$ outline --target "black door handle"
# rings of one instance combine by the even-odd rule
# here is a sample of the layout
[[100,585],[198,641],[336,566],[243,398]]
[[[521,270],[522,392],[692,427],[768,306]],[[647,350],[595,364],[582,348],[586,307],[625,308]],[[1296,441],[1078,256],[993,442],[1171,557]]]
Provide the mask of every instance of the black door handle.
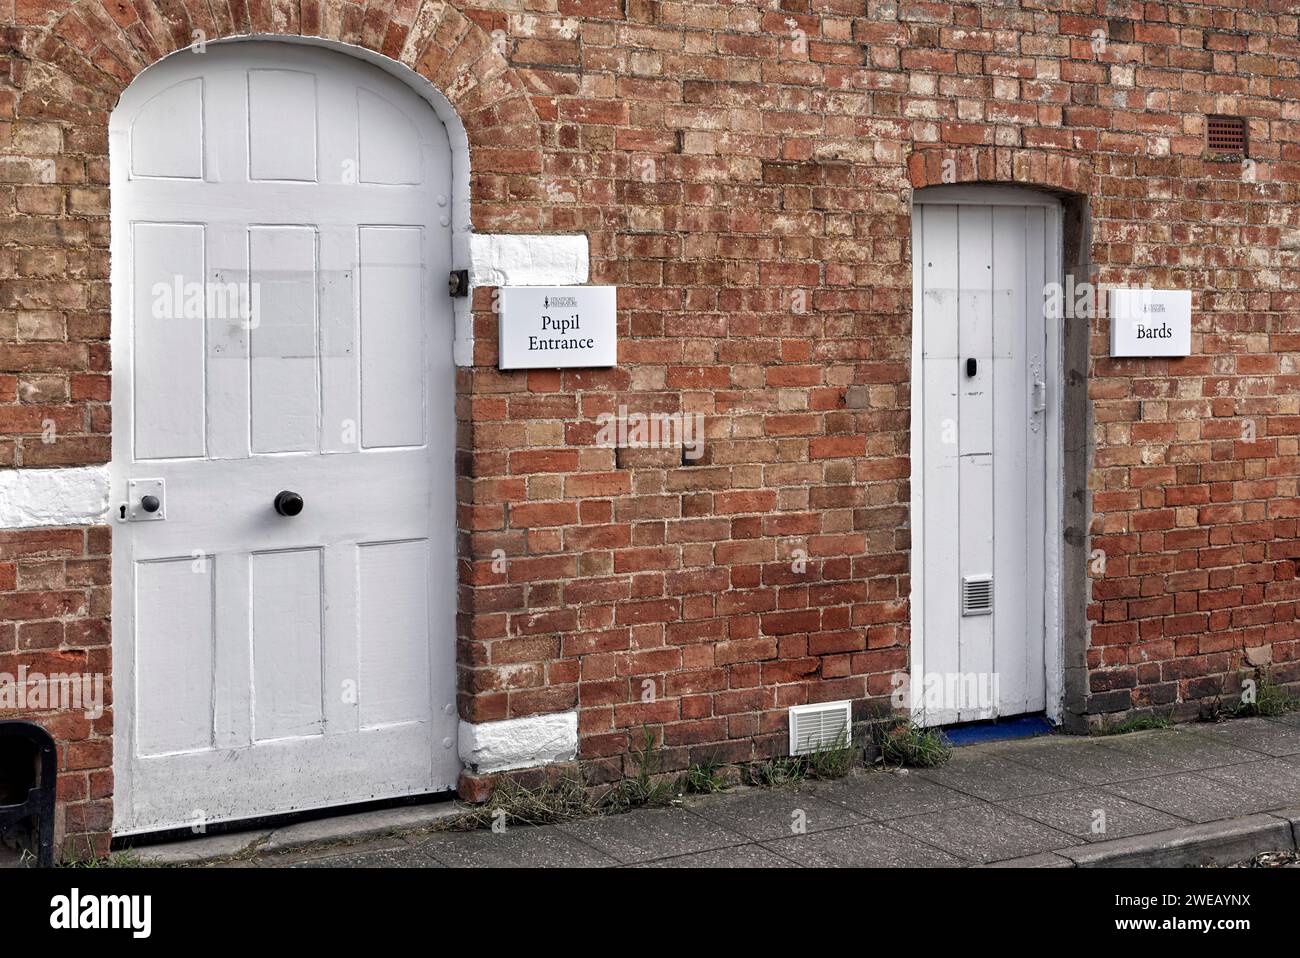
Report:
[[301,513],[304,507],[304,501],[301,495],[295,492],[285,490],[278,493],[275,497],[273,503],[276,512],[282,516],[293,517]]
[[141,500],[141,508],[147,513],[151,514],[157,512],[160,507],[161,503],[158,497],[153,495],[144,495]]
[[977,359],[973,358],[967,358],[965,362],[965,370],[968,378],[973,377],[977,374]]

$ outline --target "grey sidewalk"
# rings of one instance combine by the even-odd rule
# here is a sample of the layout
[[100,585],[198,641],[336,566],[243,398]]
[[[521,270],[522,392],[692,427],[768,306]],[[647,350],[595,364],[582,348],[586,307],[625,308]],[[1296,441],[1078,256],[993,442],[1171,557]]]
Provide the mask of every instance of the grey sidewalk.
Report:
[[678,808],[646,809],[559,826],[512,827],[503,832],[439,832],[386,837],[348,845],[245,856],[238,864],[257,867],[400,867],[741,866],[965,866],[1000,863],[1058,866],[1101,864],[1183,864],[1240,860],[1261,851],[1294,850],[1300,822],[1300,714],[1268,719],[1243,719],[1101,738],[1052,736],[963,747],[942,769],[893,772],[866,769],[840,781],[809,783],[798,788],[738,789],[718,795],[686,798]]

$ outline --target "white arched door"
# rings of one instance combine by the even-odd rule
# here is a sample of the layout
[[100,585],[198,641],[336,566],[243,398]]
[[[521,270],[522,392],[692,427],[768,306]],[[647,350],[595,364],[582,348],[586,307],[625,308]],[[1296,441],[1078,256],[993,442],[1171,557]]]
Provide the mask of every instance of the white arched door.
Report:
[[456,779],[453,309],[444,288],[450,264],[450,150],[445,129],[425,99],[379,68],[325,48],[243,40],[175,54],[139,76],[110,120],[113,242],[113,645],[115,664],[115,833],[124,834],[449,789]]

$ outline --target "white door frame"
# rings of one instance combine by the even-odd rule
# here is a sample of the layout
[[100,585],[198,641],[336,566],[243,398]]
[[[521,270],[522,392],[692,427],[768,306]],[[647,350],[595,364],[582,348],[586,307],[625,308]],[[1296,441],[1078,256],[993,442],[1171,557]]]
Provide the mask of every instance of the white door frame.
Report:
[[[1044,666],[1046,685],[1046,716],[1055,723],[1059,721],[1063,702],[1063,610],[1061,598],[1062,575],[1064,442],[1062,417],[1064,397],[1063,319],[1046,321],[1047,340],[1046,479],[1045,526]],[[919,265],[918,217],[912,216],[913,289],[912,294],[910,425],[910,526],[911,530],[910,619],[910,711],[914,720],[924,725],[927,720],[924,706],[925,646],[923,587],[925,565],[924,546],[919,517],[923,516],[924,476],[923,444],[919,439],[923,425],[923,407],[917,386],[922,365],[922,273]],[[1047,250],[1049,274],[1061,281],[1063,257],[1063,221],[1060,202],[1055,196],[1027,187],[984,185],[939,185],[914,191],[912,207],[927,204],[995,206],[1040,206],[1046,209],[1048,235],[1055,238]]]
[[[451,177],[447,196],[437,198],[446,224],[450,226],[452,264],[461,264],[469,261],[470,237],[470,156],[467,134],[458,114],[438,88],[403,64],[359,46],[321,38],[271,34],[253,34],[210,41],[210,45],[225,47],[250,41],[260,45],[270,43],[325,49],[383,69],[425,101],[445,128],[450,148]],[[132,389],[133,367],[124,325],[129,322],[130,290],[128,245],[116,202],[109,207],[115,224],[110,237],[110,347],[115,392]],[[120,655],[120,643],[134,640],[122,635],[116,621],[113,634],[115,732],[114,737],[114,771],[119,774],[122,750],[132,748],[136,689],[133,654]],[[125,485],[130,466],[129,443],[125,422],[114,422],[113,451],[107,470],[110,487],[110,521],[117,526],[117,505],[124,500]],[[446,348],[451,351],[470,330],[468,310],[456,301],[456,329],[445,329]],[[117,575],[113,575],[113,609],[133,607],[133,598]],[[110,170],[122,167],[127,161],[116,139],[109,137]],[[116,800],[129,799],[132,786],[129,776],[117,775]],[[183,48],[151,64],[138,78],[167,60],[198,55],[190,48]],[[114,835],[132,834],[151,829],[121,829],[114,820]],[[457,565],[455,536],[445,547],[452,550],[452,569]],[[471,365],[458,347],[456,366]],[[455,498],[445,504],[455,514]],[[450,593],[454,602],[456,595],[454,582]],[[455,741],[447,747],[456,754]],[[126,621],[133,615],[115,617]]]

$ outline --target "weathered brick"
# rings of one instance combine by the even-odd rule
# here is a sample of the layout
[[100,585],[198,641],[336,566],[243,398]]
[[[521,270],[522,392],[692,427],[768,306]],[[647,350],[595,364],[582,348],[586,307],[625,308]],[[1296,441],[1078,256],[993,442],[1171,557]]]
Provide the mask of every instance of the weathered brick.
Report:
[[[412,65],[447,94],[470,136],[472,221],[479,232],[585,234],[591,246],[591,280],[619,286],[620,364],[613,370],[498,372],[490,290],[475,297],[476,366],[459,371],[462,717],[482,722],[581,705],[582,752],[620,774],[631,728],[650,722],[670,747],[755,756],[779,743],[785,705],[815,697],[889,695],[892,672],[907,666],[909,493],[911,276],[907,190],[951,181],[1023,184],[1086,198],[1092,249],[1084,251],[1100,282],[1195,288],[1195,356],[1173,361],[1110,361],[1100,320],[1085,374],[1093,443],[1085,484],[1093,527],[1076,547],[1104,554],[1104,570],[1090,569],[1087,712],[1107,713],[1216,695],[1256,647],[1294,662],[1300,422],[1294,248],[1300,181],[1287,111],[1299,94],[1293,18],[1253,12],[1248,34],[1229,19],[1179,22],[1012,5],[995,13],[941,0],[856,5],[836,0],[761,10],[752,6],[568,0],[522,14],[515,0],[483,0],[472,8],[409,1],[186,4],[150,0],[88,0],[59,15],[37,0],[15,0],[23,61],[17,88],[0,87],[0,468],[100,465],[110,458],[107,115],[130,76],[203,30],[210,36],[297,31],[339,37]],[[107,653],[108,529],[0,531],[0,655]],[[707,417],[700,458],[685,458],[681,442],[654,449],[596,447],[596,415],[622,406],[640,413],[700,412]],[[68,825],[106,841],[112,739],[92,729],[64,794]],[[1204,162],[1204,114],[1213,107],[1250,116],[1252,180],[1239,164]],[[663,701],[642,704],[623,677],[650,668]],[[502,574],[487,560],[496,547],[511,556]],[[804,573],[788,563],[794,548],[807,553]],[[66,742],[86,730],[58,725]]]

